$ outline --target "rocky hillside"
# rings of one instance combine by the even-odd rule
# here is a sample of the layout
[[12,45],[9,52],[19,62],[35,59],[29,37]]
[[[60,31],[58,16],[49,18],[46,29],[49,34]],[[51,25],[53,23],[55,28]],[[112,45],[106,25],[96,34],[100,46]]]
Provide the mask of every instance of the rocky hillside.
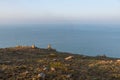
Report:
[[12,48],[6,48],[0,49],[0,80],[120,80],[120,60],[118,59],[106,57],[105,55],[103,56],[99,56],[93,57],[75,54],[72,54],[63,52],[59,52],[54,49],[44,49],[33,47],[35,48],[29,47],[14,47]]

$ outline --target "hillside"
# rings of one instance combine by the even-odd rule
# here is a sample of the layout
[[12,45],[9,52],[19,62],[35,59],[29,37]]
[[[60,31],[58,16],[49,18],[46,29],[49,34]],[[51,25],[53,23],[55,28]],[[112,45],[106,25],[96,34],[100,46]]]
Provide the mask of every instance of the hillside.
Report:
[[87,56],[81,55],[68,53],[64,52],[59,52],[54,49],[44,49],[33,47],[35,48],[29,47],[12,47],[10,48],[1,48],[0,51],[0,80],[120,80],[120,60],[116,58],[111,58],[104,56],[95,56],[97,57]]

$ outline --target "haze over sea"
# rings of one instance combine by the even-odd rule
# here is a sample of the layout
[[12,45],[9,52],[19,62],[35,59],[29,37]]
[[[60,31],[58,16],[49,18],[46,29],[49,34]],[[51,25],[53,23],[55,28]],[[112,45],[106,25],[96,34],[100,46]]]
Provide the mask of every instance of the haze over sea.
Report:
[[42,48],[46,48],[48,44],[51,44],[53,48],[54,48],[59,51],[66,52],[68,52],[78,54],[89,55],[91,56],[102,55],[104,54],[110,57],[120,57],[120,25],[109,25],[91,24],[37,24],[33,25],[0,25],[0,48],[11,47],[13,47],[17,45],[26,45],[30,46],[33,44],[34,44],[38,47]]

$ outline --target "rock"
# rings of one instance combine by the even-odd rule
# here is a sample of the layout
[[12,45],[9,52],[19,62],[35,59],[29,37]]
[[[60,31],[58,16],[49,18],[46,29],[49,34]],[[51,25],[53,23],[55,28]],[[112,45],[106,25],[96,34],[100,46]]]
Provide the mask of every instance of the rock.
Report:
[[25,72],[18,74],[22,76],[26,76],[30,73],[27,71],[26,70]]
[[53,58],[58,56],[54,53],[52,53],[48,56],[50,57],[54,57]]
[[119,58],[117,61],[118,62],[120,62]]
[[51,71],[55,71],[55,68],[51,67]]
[[32,80],[36,80],[36,78],[32,78]]
[[44,67],[43,69],[44,71],[48,70],[48,67]]
[[69,56],[65,58],[65,60],[69,60],[75,57],[73,56]]
[[57,59],[53,59],[53,61],[57,61]]
[[27,74],[30,72],[28,71],[23,72],[26,74]]
[[46,79],[45,78],[46,75],[43,73],[39,73],[38,76],[38,78]]
[[69,78],[73,75],[71,74],[66,75],[67,78]]

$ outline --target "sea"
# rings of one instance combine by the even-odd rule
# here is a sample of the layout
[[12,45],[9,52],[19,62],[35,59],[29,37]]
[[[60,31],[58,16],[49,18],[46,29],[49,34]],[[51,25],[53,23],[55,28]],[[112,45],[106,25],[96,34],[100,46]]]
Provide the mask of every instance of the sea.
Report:
[[74,24],[71,23],[67,24],[24,24],[6,25],[0,25],[0,48],[13,47],[17,46],[18,45],[26,46],[30,46],[33,44],[40,48],[47,48],[47,44],[51,44],[52,48],[56,49],[58,51],[63,52],[67,52],[75,54],[79,54],[93,56],[101,55],[105,55],[109,57],[115,57],[120,58],[120,25],[116,24]]

